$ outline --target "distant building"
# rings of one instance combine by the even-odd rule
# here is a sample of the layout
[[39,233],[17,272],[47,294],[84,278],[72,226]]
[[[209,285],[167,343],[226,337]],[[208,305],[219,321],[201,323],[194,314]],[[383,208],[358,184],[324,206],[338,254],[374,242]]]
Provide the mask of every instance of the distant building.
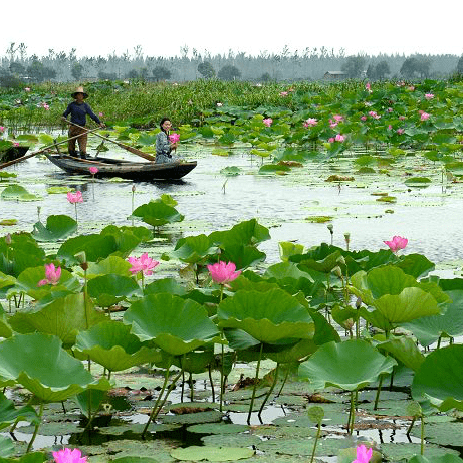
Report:
[[324,74],[324,79],[331,80],[338,80],[342,79],[347,78],[347,73],[346,73],[342,71],[326,71]]

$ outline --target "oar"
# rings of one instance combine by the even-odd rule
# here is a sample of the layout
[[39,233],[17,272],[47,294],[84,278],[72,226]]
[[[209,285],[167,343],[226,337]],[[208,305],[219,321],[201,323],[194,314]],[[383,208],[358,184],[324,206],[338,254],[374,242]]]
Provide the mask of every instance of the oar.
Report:
[[[40,154],[49,149],[68,142],[69,141],[77,138],[81,136],[83,134],[80,134],[62,141],[57,143],[56,142],[38,151],[14,160],[1,164],[0,165],[0,170],[9,166],[17,163]],[[92,130],[88,130],[87,133],[91,133],[97,130],[99,130],[99,127]]]
[[[103,136],[96,133],[93,134],[97,136],[99,136],[98,137],[115,144],[124,149],[130,152],[150,161],[154,162],[156,159],[155,157],[147,153],[119,142],[114,141],[108,138]],[[78,125],[66,120],[67,123],[76,127],[83,128],[85,128]]]

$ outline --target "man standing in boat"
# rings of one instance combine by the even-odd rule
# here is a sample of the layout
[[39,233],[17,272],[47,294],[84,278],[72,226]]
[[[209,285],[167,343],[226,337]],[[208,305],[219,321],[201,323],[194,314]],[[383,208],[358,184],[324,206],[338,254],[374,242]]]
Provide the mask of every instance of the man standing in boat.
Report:
[[71,95],[74,100],[67,107],[63,114],[62,119],[67,122],[67,117],[70,113],[71,115],[70,125],[68,135],[70,139],[68,143],[68,152],[70,156],[77,157],[77,154],[75,149],[76,141],[74,137],[78,136],[77,140],[79,147],[81,158],[85,159],[86,155],[87,137],[87,129],[85,129],[86,121],[86,115],[88,114],[91,119],[101,127],[105,126],[94,113],[88,103],[84,102],[84,99],[88,97],[88,94],[84,92],[83,86],[79,86]]

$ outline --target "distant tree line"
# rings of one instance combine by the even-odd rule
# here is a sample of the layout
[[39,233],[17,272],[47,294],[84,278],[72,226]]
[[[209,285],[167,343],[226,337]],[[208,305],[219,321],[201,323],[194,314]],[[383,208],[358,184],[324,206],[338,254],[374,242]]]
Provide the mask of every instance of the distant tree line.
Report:
[[0,85],[9,86],[22,85],[26,82],[59,81],[75,81],[105,79],[111,80],[122,79],[137,79],[159,81],[163,80],[186,81],[200,78],[230,80],[238,79],[259,81],[306,80],[318,80],[323,78],[328,71],[339,71],[336,76],[350,78],[367,78],[371,80],[390,78],[420,79],[425,78],[442,78],[458,72],[463,74],[463,56],[447,55],[374,55],[361,54],[347,57],[342,49],[337,53],[325,48],[306,48],[301,54],[297,51],[291,52],[286,45],[280,53],[271,53],[263,52],[256,56],[251,56],[244,53],[235,53],[231,50],[226,54],[211,55],[207,50],[201,53],[194,49],[190,52],[188,46],[181,47],[180,56],[166,57],[145,56],[140,45],[134,48],[132,53],[127,52],[120,56],[113,54],[107,56],[87,57],[77,58],[75,48],[69,52],[49,50],[47,56],[27,55],[27,45],[11,43],[4,56],[0,58]]

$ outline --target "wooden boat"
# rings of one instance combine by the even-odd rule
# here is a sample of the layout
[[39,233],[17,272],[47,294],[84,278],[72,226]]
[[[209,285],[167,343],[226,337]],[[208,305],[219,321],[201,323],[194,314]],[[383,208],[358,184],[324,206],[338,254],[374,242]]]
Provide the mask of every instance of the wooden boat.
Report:
[[151,162],[138,162],[98,157],[94,157],[87,159],[74,158],[67,155],[55,155],[44,153],[47,158],[55,165],[66,172],[72,174],[89,175],[89,167],[96,167],[98,170],[94,177],[118,177],[141,181],[168,180],[177,180],[182,178],[194,169],[197,165],[197,161],[189,162],[177,162],[166,164],[158,164]]
[[18,159],[24,156],[28,150],[29,148],[30,147],[18,146],[12,146],[7,149],[3,151],[0,151],[0,163],[4,163]]

